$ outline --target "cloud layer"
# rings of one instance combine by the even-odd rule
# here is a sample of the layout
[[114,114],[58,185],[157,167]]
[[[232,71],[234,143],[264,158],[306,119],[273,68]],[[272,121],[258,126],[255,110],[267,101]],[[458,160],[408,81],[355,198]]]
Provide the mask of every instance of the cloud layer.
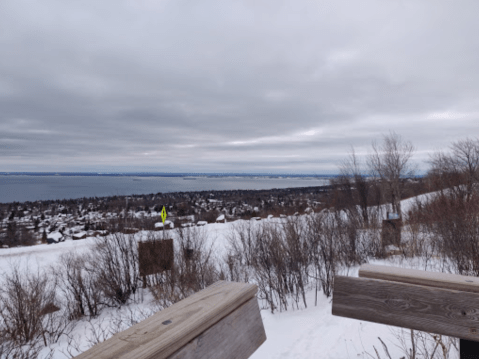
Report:
[[415,159],[423,168],[430,152],[448,146],[452,141],[479,134],[479,44],[478,1],[463,1],[460,7],[450,1],[323,1],[301,0],[288,2],[267,0],[243,1],[187,1],[183,0],[95,1],[69,2],[54,0],[35,2],[20,0],[3,0],[0,7],[0,167],[4,171],[104,171],[322,173],[336,172],[338,163],[353,144],[359,154],[366,154],[372,141],[393,130],[418,147]]

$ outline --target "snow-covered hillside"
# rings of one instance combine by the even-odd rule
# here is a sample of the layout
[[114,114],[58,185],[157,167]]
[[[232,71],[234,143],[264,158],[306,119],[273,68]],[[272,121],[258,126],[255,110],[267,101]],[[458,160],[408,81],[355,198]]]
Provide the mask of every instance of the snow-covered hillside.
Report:
[[[327,299],[320,291],[318,295],[318,305],[314,306],[315,291],[311,289],[307,294],[308,308],[289,308],[286,312],[271,314],[269,309],[264,308],[265,303],[259,302],[262,317],[268,340],[252,355],[251,359],[276,358],[329,358],[334,359],[377,358],[375,348],[381,357],[387,358],[378,336],[382,339],[388,347],[392,359],[399,359],[406,354],[398,347],[399,343],[392,330],[398,329],[383,325],[333,316],[331,312],[331,298]],[[57,262],[63,253],[87,251],[95,242],[94,237],[76,241],[70,240],[57,244],[5,249],[0,250],[0,270],[1,274],[10,272],[15,265],[33,271],[40,269],[46,270]],[[78,348],[83,351],[92,345],[96,333],[94,327],[111,328],[111,324],[116,321],[118,328],[125,329],[129,319],[130,324],[142,319],[155,310],[150,293],[146,289],[143,294],[143,302],[125,307],[120,310],[114,309],[104,310],[101,315],[90,322],[80,320],[71,335]],[[237,222],[208,224],[201,228],[208,232],[209,243],[213,245],[218,259],[222,258],[226,253],[228,245],[227,237],[232,227]],[[373,261],[369,263],[424,269],[423,263],[418,258],[407,261],[397,257],[392,257],[387,260]],[[66,351],[68,341],[65,339],[51,347],[55,350],[53,358],[62,358],[69,357]],[[253,225],[259,225],[263,222],[279,223],[283,219],[272,218],[259,221],[252,221]],[[354,267],[347,273],[338,273],[344,275],[357,276],[359,267]],[[407,211],[414,199],[403,200],[403,210]],[[173,229],[167,236],[176,234]],[[434,268],[434,262],[427,267]],[[130,318],[122,321],[118,318]],[[47,354],[47,350],[41,353]]]

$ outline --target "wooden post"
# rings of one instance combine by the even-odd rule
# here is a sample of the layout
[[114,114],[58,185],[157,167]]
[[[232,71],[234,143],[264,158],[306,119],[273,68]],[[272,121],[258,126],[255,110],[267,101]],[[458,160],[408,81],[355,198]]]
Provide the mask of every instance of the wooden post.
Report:
[[365,264],[359,269],[359,278],[336,276],[334,284],[332,314],[340,316],[406,328],[460,338],[460,347],[461,359],[479,358],[479,318],[476,314],[479,310],[479,278],[466,276],[384,266]]
[[256,296],[257,286],[253,284],[219,281],[207,288],[157,313],[152,316],[105,341],[94,346],[90,349],[75,358],[80,359],[201,359],[205,358],[212,359],[248,359],[266,339],[265,333]]
[[401,218],[397,219],[391,219],[383,220],[382,223],[381,240],[383,250],[387,246],[391,244],[399,247],[401,244],[401,239],[402,219]]

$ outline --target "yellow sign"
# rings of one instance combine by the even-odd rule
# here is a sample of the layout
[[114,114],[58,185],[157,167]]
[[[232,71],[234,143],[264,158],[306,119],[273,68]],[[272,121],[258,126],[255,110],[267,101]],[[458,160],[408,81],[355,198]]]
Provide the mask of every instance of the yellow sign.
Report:
[[167,214],[164,205],[161,212],[161,216],[163,224],[164,224]]

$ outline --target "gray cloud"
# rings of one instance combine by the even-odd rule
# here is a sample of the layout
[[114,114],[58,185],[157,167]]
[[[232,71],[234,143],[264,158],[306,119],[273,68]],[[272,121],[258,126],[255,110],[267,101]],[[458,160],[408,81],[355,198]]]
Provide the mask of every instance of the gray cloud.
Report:
[[367,154],[371,143],[392,129],[418,148],[415,159],[424,169],[430,151],[448,146],[450,142],[479,133],[479,74],[476,70],[479,57],[478,25],[475,16],[479,11],[478,2],[466,1],[458,6],[449,1],[323,1],[301,0],[293,2],[269,1],[203,1],[199,3],[184,1],[87,1],[76,3],[49,0],[33,3],[20,0],[4,0],[0,6],[0,166],[3,171],[123,171],[226,172],[278,172],[323,173],[335,172],[338,164],[353,144],[359,154]]

